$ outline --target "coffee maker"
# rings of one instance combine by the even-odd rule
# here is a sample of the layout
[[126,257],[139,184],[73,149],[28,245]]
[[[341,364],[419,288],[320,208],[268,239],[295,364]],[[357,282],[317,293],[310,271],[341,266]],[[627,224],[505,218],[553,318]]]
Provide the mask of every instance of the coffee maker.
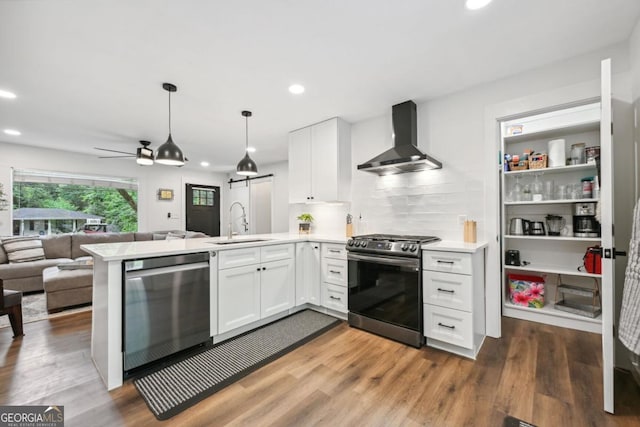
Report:
[[574,205],[573,226],[573,231],[574,237],[586,237],[584,238],[600,237],[601,233],[599,222],[595,219],[596,207],[596,203],[592,202],[587,203],[577,203]]

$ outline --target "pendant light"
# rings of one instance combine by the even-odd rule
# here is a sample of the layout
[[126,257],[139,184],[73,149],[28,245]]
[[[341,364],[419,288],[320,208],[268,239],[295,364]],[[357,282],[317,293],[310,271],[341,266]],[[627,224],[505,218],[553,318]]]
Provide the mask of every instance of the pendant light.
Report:
[[177,87],[170,83],[163,83],[162,88],[169,92],[169,135],[167,141],[157,149],[155,161],[161,164],[175,166],[184,166],[185,160],[182,152],[172,139],[171,130],[171,93],[177,91]]
[[245,176],[250,176],[257,175],[258,171],[257,166],[253,160],[249,157],[248,148],[248,118],[252,116],[252,113],[249,111],[242,111],[242,116],[245,117],[246,125],[246,140],[245,155],[242,160],[238,163],[237,168],[237,174]]
[[137,149],[136,156],[136,163],[140,165],[153,165],[154,161],[153,154],[153,150],[147,147],[151,144],[149,141],[144,141],[139,141],[142,146]]

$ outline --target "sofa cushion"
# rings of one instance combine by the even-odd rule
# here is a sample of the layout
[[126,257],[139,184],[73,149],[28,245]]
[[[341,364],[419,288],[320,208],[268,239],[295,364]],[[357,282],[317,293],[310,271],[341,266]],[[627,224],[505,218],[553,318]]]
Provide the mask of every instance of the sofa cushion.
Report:
[[43,236],[41,239],[46,259],[47,258],[71,258],[71,243],[72,239],[71,234],[59,234],[57,235]]
[[39,236],[17,236],[5,238],[2,241],[3,248],[7,255],[9,263],[20,263],[40,260],[44,260],[45,256],[41,240]]
[[56,267],[49,267],[42,271],[44,290],[49,293],[58,291],[92,286],[93,278],[93,270],[89,269],[60,270]]
[[148,241],[153,240],[153,233],[147,232],[135,232],[134,235],[134,240],[137,241]]
[[67,258],[62,258],[60,259],[45,259],[26,263],[6,264],[0,265],[0,279],[5,280],[17,279],[30,277],[41,276],[43,268],[54,266],[59,264],[72,261]]
[[3,264],[8,263],[8,259],[7,255],[2,246],[2,239],[5,237],[1,237],[3,238],[0,238],[0,264]]

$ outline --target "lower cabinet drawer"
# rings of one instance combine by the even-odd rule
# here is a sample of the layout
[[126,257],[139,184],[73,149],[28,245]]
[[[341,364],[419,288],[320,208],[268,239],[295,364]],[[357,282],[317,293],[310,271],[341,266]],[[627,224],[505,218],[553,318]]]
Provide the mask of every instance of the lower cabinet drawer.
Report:
[[345,260],[329,259],[326,258],[322,260],[322,281],[330,283],[347,287],[348,261]]
[[461,347],[471,349],[473,348],[473,334],[472,313],[436,306],[429,304],[424,304],[424,332],[426,337],[442,341]]
[[332,284],[324,282],[326,283],[322,283],[322,287],[321,302],[322,306],[344,313],[347,313],[348,309],[347,301],[348,295],[348,289],[345,287]]
[[470,312],[472,307],[472,297],[473,293],[472,284],[472,276],[459,274],[437,272],[425,270],[423,273],[423,302],[444,307]]

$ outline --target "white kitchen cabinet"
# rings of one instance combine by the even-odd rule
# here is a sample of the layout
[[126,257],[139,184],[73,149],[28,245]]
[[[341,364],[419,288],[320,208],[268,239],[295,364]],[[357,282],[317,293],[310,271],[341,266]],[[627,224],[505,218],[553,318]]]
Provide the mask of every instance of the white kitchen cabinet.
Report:
[[322,254],[320,263],[321,265],[321,302],[322,306],[342,313],[348,313],[348,262],[346,256],[345,244],[322,243]]
[[350,126],[341,119],[336,117],[289,133],[289,203],[304,203],[312,201],[350,201],[351,162],[350,135]]
[[261,316],[261,297],[260,276],[261,272],[259,264],[244,266],[219,270],[218,297],[218,332],[223,333],[253,322],[259,320]]
[[321,285],[320,262],[320,244],[316,242],[302,242],[296,244],[296,305],[300,305],[308,303],[319,306],[321,303]]
[[295,305],[295,263],[293,259],[283,259],[285,260],[274,261],[261,264],[260,285],[261,296],[260,297],[260,317],[264,318],[289,309]]
[[221,334],[291,308],[295,305],[295,271],[294,244],[284,244],[219,251],[218,270],[218,333]]
[[437,348],[475,359],[484,341],[486,329],[485,308],[485,273],[484,248],[471,252],[460,252],[439,250],[423,250],[423,273],[422,277],[424,313],[424,332],[428,346]]

